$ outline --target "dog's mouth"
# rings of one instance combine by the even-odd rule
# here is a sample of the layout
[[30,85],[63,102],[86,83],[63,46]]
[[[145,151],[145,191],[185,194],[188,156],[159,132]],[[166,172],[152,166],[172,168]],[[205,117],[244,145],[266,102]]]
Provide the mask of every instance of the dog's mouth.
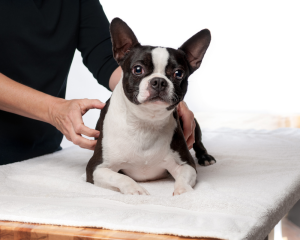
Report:
[[163,95],[165,94],[161,94],[157,93],[158,94],[150,95],[148,98],[145,102],[154,103],[168,103],[169,105],[170,101],[166,98],[167,97]]
[[164,99],[159,96],[154,96],[156,97],[152,97],[148,99],[148,102],[152,102],[161,101],[166,101]]

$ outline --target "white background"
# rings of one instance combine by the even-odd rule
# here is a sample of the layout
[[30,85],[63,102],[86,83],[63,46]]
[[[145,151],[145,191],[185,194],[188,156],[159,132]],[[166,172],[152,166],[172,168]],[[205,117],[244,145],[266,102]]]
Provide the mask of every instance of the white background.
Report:
[[[190,77],[189,88],[185,100],[193,112],[205,111],[256,112],[285,114],[300,113],[300,69],[300,1],[210,1],[188,0],[181,1],[157,0],[148,1],[126,0],[102,0],[101,3],[110,22],[115,17],[120,17],[131,27],[142,44],[177,48],[192,35],[204,28],[210,29],[212,36],[212,41],[199,70]],[[80,53],[76,52],[69,76],[66,99],[85,98],[96,98],[106,102],[111,93],[99,85],[83,64]],[[99,116],[99,110],[91,110],[84,117],[84,123],[93,129]],[[61,146],[65,147],[71,144],[65,138]]]

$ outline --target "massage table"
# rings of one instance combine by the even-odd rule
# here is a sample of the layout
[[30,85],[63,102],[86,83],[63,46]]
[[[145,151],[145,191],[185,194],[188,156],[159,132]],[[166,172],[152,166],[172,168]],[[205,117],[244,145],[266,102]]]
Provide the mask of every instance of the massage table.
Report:
[[152,182],[140,183],[150,192],[151,196],[128,196],[109,190],[97,187],[84,181],[84,170],[92,152],[74,146],[55,153],[17,163],[0,166],[0,239],[192,239],[246,239],[261,240],[274,238],[272,230],[278,222],[300,198],[300,129],[292,128],[285,128],[274,130],[247,130],[223,128],[203,131],[203,140],[209,151],[217,160],[217,164],[207,167],[198,166],[197,184],[193,192],[173,197],[172,193],[174,180],[170,178]]

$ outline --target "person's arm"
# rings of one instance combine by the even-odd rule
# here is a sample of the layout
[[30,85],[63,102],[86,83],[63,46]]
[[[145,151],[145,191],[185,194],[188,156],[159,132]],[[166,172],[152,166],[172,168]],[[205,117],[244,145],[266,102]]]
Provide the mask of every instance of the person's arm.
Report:
[[98,100],[83,99],[75,100],[67,100],[54,97],[21,84],[11,79],[0,73],[0,110],[2,110],[20,115],[52,124],[65,135],[67,139],[83,148],[94,149],[97,141],[95,140],[89,140],[81,136],[81,134],[91,137],[99,137],[99,131],[88,128],[83,124],[82,117],[88,110],[93,108],[102,109],[106,105]]
[[114,90],[117,84],[121,79],[122,75],[122,70],[120,66],[119,66],[112,74],[109,80],[109,87],[111,90],[112,91]]
[[[110,89],[110,78],[114,76],[115,69],[120,75],[121,71],[117,63],[113,57],[112,48],[111,38],[109,30],[110,25],[105,14],[101,5],[98,0],[80,0],[80,11],[79,28],[77,48],[81,53],[83,60],[84,65],[88,68],[98,82],[100,84],[105,87],[109,90],[113,90],[115,84]],[[114,83],[120,79],[113,81]]]

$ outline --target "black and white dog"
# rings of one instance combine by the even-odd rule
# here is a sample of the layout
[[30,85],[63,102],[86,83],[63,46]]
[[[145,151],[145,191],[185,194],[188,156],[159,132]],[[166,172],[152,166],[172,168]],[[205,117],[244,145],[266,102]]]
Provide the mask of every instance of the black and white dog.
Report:
[[[147,190],[140,186],[136,181],[144,181],[160,179],[170,173],[175,179],[174,195],[178,195],[192,190],[196,182],[196,168],[194,160],[189,151],[182,130],[182,125],[177,113],[176,107],[183,99],[187,91],[188,78],[200,65],[211,40],[210,32],[206,29],[199,32],[189,39],[178,49],[140,45],[135,35],[128,25],[119,18],[115,18],[111,23],[110,29],[112,40],[114,57],[122,68],[123,72],[122,79],[117,85],[110,99],[106,102],[106,106],[102,110],[96,128],[100,133],[94,153],[86,168],[87,182],[93,183],[98,186],[119,191],[124,194],[133,194],[148,195]],[[201,131],[196,119],[196,123],[194,148],[199,165],[209,165],[216,162],[214,158],[208,154],[201,141]]]

